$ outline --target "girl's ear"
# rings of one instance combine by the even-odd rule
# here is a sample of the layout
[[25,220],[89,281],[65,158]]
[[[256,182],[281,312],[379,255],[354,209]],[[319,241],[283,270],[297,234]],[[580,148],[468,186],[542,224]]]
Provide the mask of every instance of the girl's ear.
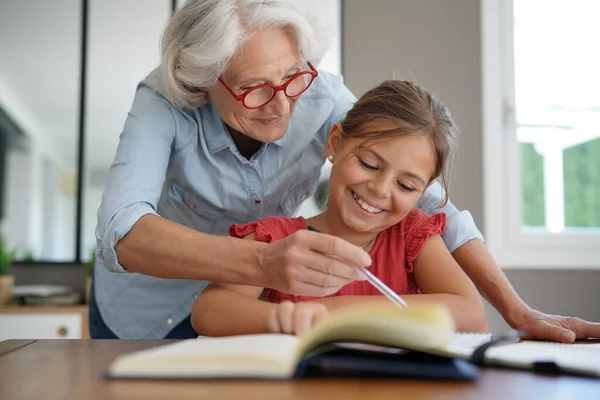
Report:
[[[341,124],[338,122],[333,125],[331,129],[327,140],[327,144],[326,151],[327,157],[333,157],[335,159],[338,149],[338,147],[342,137],[341,134]],[[332,161],[333,163],[333,160],[329,160]]]

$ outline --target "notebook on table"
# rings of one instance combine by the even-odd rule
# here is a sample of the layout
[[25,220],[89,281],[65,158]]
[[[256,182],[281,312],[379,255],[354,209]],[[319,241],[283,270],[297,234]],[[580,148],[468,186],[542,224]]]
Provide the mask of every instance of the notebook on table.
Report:
[[562,345],[534,342],[511,343],[505,338],[497,339],[488,334],[455,334],[452,316],[443,305],[423,305],[399,308],[390,303],[349,307],[334,314],[327,320],[317,325],[303,337],[281,334],[244,335],[227,337],[190,339],[120,356],[109,367],[106,377],[118,379],[285,379],[309,377],[350,376],[400,377],[469,380],[477,377],[480,366],[490,365],[584,375],[600,377],[600,345]]

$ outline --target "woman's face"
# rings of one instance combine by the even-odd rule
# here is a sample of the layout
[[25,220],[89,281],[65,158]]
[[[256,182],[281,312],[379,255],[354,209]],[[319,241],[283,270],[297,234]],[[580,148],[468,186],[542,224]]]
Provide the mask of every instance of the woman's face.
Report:
[[[292,35],[280,29],[257,30],[251,37],[236,53],[221,78],[236,94],[240,94],[253,87],[265,83],[277,86],[284,84],[291,76],[302,70],[302,64],[299,58],[297,45]],[[282,91],[278,91],[270,102],[264,106],[257,109],[248,109],[241,102],[236,100],[219,81],[215,87],[207,89],[208,94],[224,122],[231,128],[260,142],[273,142],[283,137],[287,130],[290,118],[298,98],[288,98]]]

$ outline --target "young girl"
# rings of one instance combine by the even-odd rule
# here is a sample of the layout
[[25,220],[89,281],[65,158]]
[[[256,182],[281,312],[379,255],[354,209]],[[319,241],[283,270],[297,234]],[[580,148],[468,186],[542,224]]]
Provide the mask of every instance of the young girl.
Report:
[[[449,253],[441,238],[446,222],[445,214],[440,213],[430,217],[415,207],[424,190],[436,179],[440,178],[448,194],[449,163],[458,138],[457,128],[444,105],[423,89],[413,83],[401,81],[386,81],[368,92],[358,100],[342,122],[333,127],[327,141],[327,157],[332,163],[329,204],[324,213],[308,219],[272,217],[253,223],[231,226],[230,235],[248,240],[272,242],[282,239],[299,230],[307,230],[309,226],[324,233],[340,237],[367,250],[373,260],[369,270],[404,298],[408,304],[419,302],[441,302],[447,305],[455,319],[458,331],[486,331],[487,327],[482,301],[475,287]],[[367,301],[387,301],[367,280],[351,282],[333,295],[323,298],[315,298],[291,295],[269,289],[213,283],[207,287],[197,299],[192,311],[192,325],[199,334],[212,336],[272,332],[303,334],[315,323],[340,307]]]

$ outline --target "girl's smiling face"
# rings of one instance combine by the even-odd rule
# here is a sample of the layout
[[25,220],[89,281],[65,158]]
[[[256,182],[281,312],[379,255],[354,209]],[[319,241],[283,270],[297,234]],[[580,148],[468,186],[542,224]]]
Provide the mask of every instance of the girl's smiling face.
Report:
[[[368,140],[342,137],[341,126],[337,123],[330,134],[328,141],[328,154],[333,156],[333,165],[330,177],[330,203],[328,211],[339,216],[339,228],[346,228],[357,233],[378,233],[400,222],[415,206],[418,200],[432,181],[435,173],[436,165],[435,151],[430,139],[425,136],[416,134],[408,134],[396,138],[383,140]],[[376,120],[369,123],[369,132],[389,130],[389,122]]]

